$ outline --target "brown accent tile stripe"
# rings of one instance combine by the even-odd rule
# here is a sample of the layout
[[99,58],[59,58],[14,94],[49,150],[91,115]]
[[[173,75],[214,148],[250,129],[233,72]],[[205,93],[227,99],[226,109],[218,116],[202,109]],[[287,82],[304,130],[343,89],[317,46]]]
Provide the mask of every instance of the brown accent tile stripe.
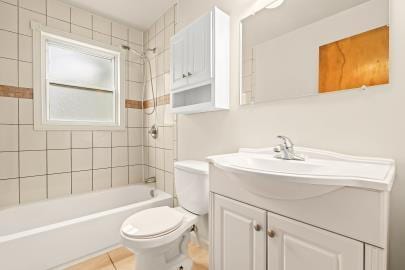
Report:
[[[162,96],[158,97],[157,102],[157,106],[161,106],[165,105],[170,104],[170,95],[169,94]],[[153,107],[153,100],[151,99],[143,102],[143,107],[145,108],[149,108]]]
[[[33,89],[31,88],[26,88],[18,87],[14,86],[0,85],[0,96],[7,97],[21,98],[28,99],[33,99]],[[139,109],[145,108],[149,108],[153,107],[153,101],[152,99],[144,101],[132,100],[126,99],[125,106],[126,108]],[[163,96],[158,97],[157,101],[157,105],[160,106],[170,104],[170,95],[168,94]]]
[[33,97],[33,89],[31,88],[25,88],[12,86],[4,85],[0,85],[0,96],[7,97],[21,98],[28,99],[32,99]]
[[138,109],[142,109],[142,101],[132,100],[126,99],[125,103],[125,107],[127,108]]

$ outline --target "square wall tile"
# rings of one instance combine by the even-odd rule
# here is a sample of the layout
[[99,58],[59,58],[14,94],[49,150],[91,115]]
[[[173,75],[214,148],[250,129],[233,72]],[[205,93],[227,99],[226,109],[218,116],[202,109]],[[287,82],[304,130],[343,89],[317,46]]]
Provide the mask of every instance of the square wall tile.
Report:
[[111,21],[96,15],[93,15],[93,30],[110,36],[111,34]]
[[132,28],[130,28],[129,31],[129,41],[139,45],[143,46],[143,35],[142,31]]
[[160,17],[156,22],[156,34],[157,34],[164,30],[165,26],[165,20],[164,15]]
[[91,148],[92,146],[92,132],[84,131],[73,131],[72,134],[72,148]]
[[127,112],[128,127],[142,127],[142,118],[143,114],[142,110],[138,109],[128,109]]
[[17,33],[18,29],[18,16],[17,7],[13,5],[5,3],[0,1],[0,29],[1,29]]
[[0,97],[0,124],[18,124],[18,99],[9,97]]
[[24,9],[20,8],[19,11],[19,33],[24,35],[31,36],[32,36],[31,21],[35,21],[39,23],[46,24],[46,17],[45,15],[34,12]]
[[18,0],[2,0],[2,1],[13,5],[17,5],[18,4]]
[[131,146],[141,146],[142,144],[142,128],[128,128],[128,145]]
[[107,168],[111,167],[111,148],[93,148],[93,168],[96,169],[103,168]]
[[71,133],[68,131],[48,131],[47,134],[47,149],[54,150],[69,149],[71,146]]
[[47,15],[54,18],[65,21],[66,22],[70,22],[70,6],[63,2],[64,1],[56,0],[47,0]]
[[7,179],[16,178],[19,176],[18,171],[18,153],[16,152],[0,152],[0,179]]
[[159,170],[164,170],[165,168],[164,164],[165,160],[164,149],[156,148],[156,168],[161,169]]
[[0,84],[5,85],[14,86],[18,86],[18,62],[19,61],[10,59],[0,58]]
[[24,151],[31,150],[45,150],[46,148],[46,132],[44,131],[35,131],[33,125],[21,125],[19,126],[20,132],[19,131],[20,143],[20,150]]
[[128,178],[129,173],[128,169],[129,170],[127,166],[123,167],[112,168],[112,187],[116,187],[121,186],[128,185],[129,181]]
[[88,170],[90,171],[86,171],[74,172],[72,174],[72,194],[77,194],[84,193],[92,191],[92,170]]
[[93,190],[99,190],[106,189],[111,187],[111,168],[107,168],[109,169],[102,169],[94,170],[93,173]]
[[173,149],[174,137],[174,127],[164,127],[164,138],[165,142],[164,147],[166,149]]
[[48,175],[48,198],[54,198],[67,196],[71,194],[71,174],[69,173],[64,173],[62,174],[58,174]]
[[174,195],[174,178],[173,174],[169,173],[166,172],[165,175],[165,192],[170,193],[168,194]]
[[1,39],[0,46],[0,57],[10,58],[13,59],[17,59],[18,52],[17,54],[18,47],[17,45],[18,43],[18,36],[16,33],[0,30],[0,41]]
[[113,131],[112,134],[112,147],[122,146],[126,146],[128,145],[128,141],[127,130],[123,131]]
[[19,65],[19,87],[28,88],[32,88],[33,86],[33,64],[31,63],[25,62],[21,62],[20,60]]
[[163,191],[165,190],[165,183],[164,178],[165,174],[164,171],[160,170],[157,170],[156,173],[156,188]]
[[26,203],[43,200],[47,198],[46,176],[38,176],[34,177],[20,178],[20,191],[21,203]]
[[9,179],[7,180],[0,180],[0,209],[6,207],[15,205],[19,203],[19,179]]
[[128,148],[126,147],[114,147],[116,148],[112,148],[112,167],[125,166],[129,165],[128,164]]
[[129,147],[129,165],[139,165],[143,164],[142,153],[142,146],[137,146],[139,147]]
[[111,36],[96,32],[93,31],[93,39],[104,44],[111,44]]
[[48,174],[60,173],[64,173],[72,171],[71,170],[71,151],[69,150],[48,150],[47,156],[48,166]]
[[173,173],[174,163],[174,159],[173,150],[165,150],[165,171],[172,173]]
[[112,36],[123,40],[128,41],[128,28],[125,26],[121,24],[114,22],[112,22]]
[[90,29],[75,25],[72,24],[71,27],[71,32],[74,34],[85,38],[92,39],[92,31]]
[[16,125],[0,125],[0,152],[3,151],[18,151],[18,126]]
[[24,152],[20,152],[20,177],[36,176],[41,175],[45,175],[46,173],[46,151],[22,151]]
[[70,32],[71,26],[69,22],[67,22],[57,19],[50,17],[48,17],[47,20],[47,26],[66,32]]
[[29,125],[33,125],[33,100],[31,99],[18,99],[19,105],[19,124]]
[[72,7],[71,10],[71,23],[76,25],[90,29],[92,29],[92,14],[82,9],[76,8],[77,7]]
[[92,154],[92,149],[72,149],[72,171],[77,171],[88,170],[92,169],[92,163],[93,159]]
[[111,132],[107,131],[97,131],[93,132],[93,147],[111,147]]
[[165,13],[164,17],[165,15],[165,26],[167,26],[174,23],[175,21],[175,9],[176,8],[172,7]]
[[143,179],[143,174],[142,165],[139,165],[135,166],[130,166],[129,169],[129,183],[131,184],[138,183],[142,183]]
[[27,9],[44,14],[46,14],[46,0],[19,0],[19,6],[23,8]]

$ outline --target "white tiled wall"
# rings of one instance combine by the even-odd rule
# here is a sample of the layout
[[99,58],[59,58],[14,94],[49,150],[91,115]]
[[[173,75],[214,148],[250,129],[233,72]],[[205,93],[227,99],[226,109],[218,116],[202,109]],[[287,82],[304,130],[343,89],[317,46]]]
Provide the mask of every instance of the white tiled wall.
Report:
[[[142,180],[142,133],[142,110],[127,109],[127,129],[122,132],[54,131],[33,131],[33,100],[4,97],[0,97],[0,208],[21,203],[26,203],[44,199],[65,196],[134,183]],[[143,44],[143,32],[69,5],[57,0],[0,0],[0,85],[5,85],[32,88],[32,33],[29,21],[34,20],[52,27],[112,45],[126,44],[142,50]],[[143,66],[135,55],[129,54],[128,59],[127,99],[140,99],[143,79]]]
[[[145,177],[155,176],[157,179],[157,187],[170,193],[175,195],[174,188],[173,164],[176,157],[176,122],[175,115],[171,113],[170,105],[157,106],[157,110],[152,116],[144,115],[144,158],[145,164],[144,169]],[[152,48],[156,47],[157,51],[151,58],[152,74],[146,68],[147,79],[149,80],[151,75],[153,81],[155,94],[159,97],[170,93],[170,38],[175,34],[177,5],[171,8],[153,24],[149,31],[144,32],[144,48]],[[159,136],[155,141],[148,133],[148,128],[156,122],[159,128]],[[149,81],[147,81],[147,95],[146,99],[151,99],[151,89]],[[151,112],[151,107],[146,112]]]

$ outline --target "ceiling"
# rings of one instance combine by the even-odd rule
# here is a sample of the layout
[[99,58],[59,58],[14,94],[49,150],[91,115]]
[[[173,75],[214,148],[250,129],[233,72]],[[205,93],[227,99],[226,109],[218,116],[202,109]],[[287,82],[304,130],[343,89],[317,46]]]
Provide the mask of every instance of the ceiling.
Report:
[[166,11],[177,1],[175,0],[66,0],[64,1],[74,6],[80,7],[95,13],[99,14],[140,29],[141,30],[146,30]]
[[244,42],[248,42],[250,46],[272,39],[299,28],[317,21],[366,2],[373,1],[387,1],[385,0],[304,0],[286,0],[279,8],[273,9],[263,9],[254,15],[247,18],[243,21],[243,28]]

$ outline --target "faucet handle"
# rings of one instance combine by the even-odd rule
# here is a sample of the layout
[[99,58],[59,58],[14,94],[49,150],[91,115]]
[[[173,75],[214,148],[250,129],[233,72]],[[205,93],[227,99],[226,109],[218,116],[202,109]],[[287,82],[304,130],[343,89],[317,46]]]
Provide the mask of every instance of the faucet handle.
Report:
[[285,145],[278,145],[274,147],[273,150],[274,152],[279,153],[283,150],[284,146]]
[[292,149],[294,146],[293,142],[289,138],[285,136],[280,135],[276,137],[282,140],[283,140],[283,145],[284,145],[286,149]]

